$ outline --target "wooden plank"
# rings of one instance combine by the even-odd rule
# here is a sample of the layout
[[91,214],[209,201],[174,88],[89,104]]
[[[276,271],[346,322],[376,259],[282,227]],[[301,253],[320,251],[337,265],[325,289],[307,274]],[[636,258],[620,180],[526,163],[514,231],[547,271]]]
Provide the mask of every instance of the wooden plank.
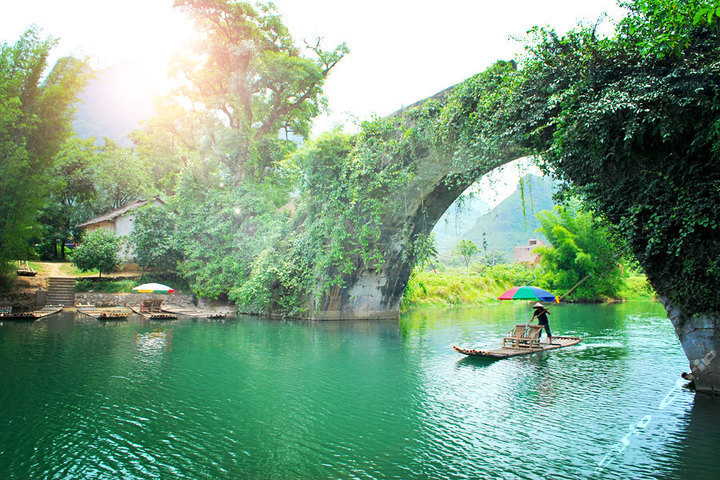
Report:
[[484,350],[465,348],[453,346],[454,350],[465,355],[486,357],[499,358],[506,358],[542,352],[567,347],[578,343],[583,339],[580,337],[571,337],[561,336],[559,337],[553,336],[553,345],[540,343],[539,348],[533,347],[528,347],[524,348],[518,347],[513,348],[509,347],[502,347],[490,350]]

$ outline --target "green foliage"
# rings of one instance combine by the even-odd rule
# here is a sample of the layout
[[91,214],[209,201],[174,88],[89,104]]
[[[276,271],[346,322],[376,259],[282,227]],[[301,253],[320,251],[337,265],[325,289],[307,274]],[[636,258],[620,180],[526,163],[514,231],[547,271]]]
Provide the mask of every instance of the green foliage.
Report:
[[94,180],[98,156],[93,140],[84,140],[74,137],[67,140],[56,157],[49,183],[49,190],[45,207],[40,213],[39,220],[43,228],[42,238],[51,246],[51,254],[54,259],[58,259],[57,244],[61,244],[61,257],[64,257],[64,244],[69,241],[78,241],[81,232],[77,230],[77,226],[92,216],[93,208],[92,204],[96,194],[96,188]]
[[78,279],[75,284],[74,289],[75,292],[91,292],[89,291],[100,293],[130,293],[137,283],[133,280],[107,280],[97,281],[93,279]]
[[576,204],[568,206],[557,206],[551,211],[540,212],[537,216],[541,223],[541,229],[551,244],[537,248],[533,251],[541,255],[541,266],[545,273],[539,283],[559,295],[563,295],[590,274],[590,278],[577,287],[565,300],[588,300],[616,298],[623,285],[623,281],[618,263],[618,250],[606,226],[602,225],[591,213],[581,211]]
[[178,214],[175,245],[184,253],[185,260],[178,265],[179,270],[188,281],[193,292],[200,296],[211,298],[225,297],[233,289],[244,283],[248,277],[254,260],[264,248],[274,227],[276,207],[271,200],[275,193],[272,186],[246,183],[235,186],[225,184],[219,170],[211,173],[199,168],[187,168],[180,177],[176,202]]
[[528,136],[529,142],[592,207],[615,226],[659,293],[688,314],[716,311],[720,301],[716,287],[720,282],[720,221],[717,206],[720,199],[719,137],[720,85],[715,67],[720,61],[720,19],[709,11],[709,2],[639,1],[633,3],[633,12],[614,39],[598,39],[591,30],[578,30],[561,38],[552,32],[541,32],[522,73],[526,79],[516,93],[516,126]]
[[431,266],[437,262],[438,256],[435,233],[431,232],[427,237],[420,237],[414,247],[416,255],[416,265],[422,269],[429,265]]
[[305,262],[314,266],[316,277],[326,280],[321,290],[343,285],[345,280],[360,269],[375,270],[383,264],[382,253],[378,248],[384,216],[401,206],[388,201],[389,197],[401,189],[413,174],[411,165],[404,164],[416,140],[412,135],[396,136],[397,128],[393,120],[375,120],[365,123],[357,139],[338,132],[328,134],[309,144],[292,157],[296,170],[305,173],[301,186],[299,218],[303,219],[302,236],[298,244]]
[[93,179],[97,193],[95,203],[96,215],[119,208],[135,201],[153,196],[155,190],[153,184],[154,180],[148,175],[144,161],[137,153],[130,149],[122,148],[111,140],[106,138],[97,161],[97,167]]
[[114,271],[120,261],[118,254],[121,244],[120,239],[112,232],[102,229],[98,229],[85,236],[83,243],[72,252],[71,261],[76,267],[82,271],[88,271],[96,269],[100,272],[100,275]]
[[538,270],[530,268],[521,264],[510,264],[504,263],[493,266],[480,271],[485,275],[504,283],[508,283],[513,286],[530,285],[538,285]]
[[175,271],[178,263],[182,258],[182,253],[175,243],[176,239],[177,215],[166,206],[148,204],[136,213],[131,238],[137,263],[144,269],[153,269]]
[[451,269],[438,273],[415,269],[410,278],[403,297],[402,309],[405,310],[416,305],[444,305],[453,306],[457,305],[490,303],[497,301],[497,297],[513,286],[531,284],[535,281],[534,272],[523,265],[516,265],[503,264],[490,268],[483,268],[475,272],[470,272],[466,269]]
[[496,251],[492,251],[482,256],[480,260],[482,264],[490,266],[494,266],[507,263],[507,259],[505,257],[501,252]]
[[462,257],[465,263],[466,267],[469,267],[470,261],[473,257],[479,253],[479,249],[474,242],[467,240],[460,240],[456,245],[454,253]]
[[620,3],[630,11],[620,24],[621,38],[633,43],[640,48],[642,55],[652,55],[660,59],[667,56],[681,56],[693,43],[693,37],[701,30],[706,29],[714,34],[718,34],[718,20],[720,20],[720,2],[716,0],[634,0]]
[[0,258],[1,269],[6,270],[5,266],[9,260],[24,257],[29,254],[28,238],[33,234],[37,212],[42,205],[49,174],[56,154],[70,133],[71,117],[77,94],[87,78],[87,66],[83,61],[68,57],[60,58],[51,70],[47,72],[47,60],[56,41],[52,39],[41,40],[38,28],[33,27],[26,31],[14,45],[0,44],[0,159]]

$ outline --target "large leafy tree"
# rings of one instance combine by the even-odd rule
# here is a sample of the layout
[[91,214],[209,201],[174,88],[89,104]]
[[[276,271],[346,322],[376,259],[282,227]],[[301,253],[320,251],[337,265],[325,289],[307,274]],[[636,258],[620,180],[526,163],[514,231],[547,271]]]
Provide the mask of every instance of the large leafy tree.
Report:
[[69,57],[60,58],[48,72],[48,57],[56,42],[53,38],[41,39],[39,30],[33,27],[26,31],[15,44],[0,43],[0,265],[6,267],[8,260],[25,255],[28,251],[27,239],[31,233],[37,212],[42,205],[50,172],[56,155],[65,141],[71,134],[71,117],[78,93],[87,80],[89,69],[84,61]]
[[[190,55],[176,65],[176,70],[187,81],[180,92],[190,107],[188,114],[192,121],[165,121],[167,128],[180,135],[195,135],[194,140],[186,140],[186,145],[200,145],[202,160],[211,158],[228,169],[233,185],[244,179],[256,179],[264,177],[276,161],[281,160],[287,152],[289,142],[295,137],[307,137],[311,121],[325,105],[322,87],[326,77],[348,50],[343,43],[331,51],[323,51],[318,43],[307,45],[312,57],[303,56],[272,4],[256,4],[231,0],[176,0],[175,5],[193,18],[202,37],[195,55]],[[192,127],[193,121],[201,127]]]
[[179,266],[196,293],[217,297],[239,288],[250,274],[254,260],[271,234],[277,208],[289,200],[287,181],[276,173],[275,165],[296,148],[296,142],[309,134],[311,121],[325,106],[323,87],[326,77],[347,51],[344,45],[326,52],[316,42],[303,49],[297,47],[272,4],[255,4],[230,0],[176,0],[175,5],[194,19],[199,36],[197,49],[177,62],[173,69],[183,83],[175,95],[159,104],[158,113],[134,138],[143,156],[157,154],[162,157],[159,172],[179,171],[176,182],[166,182],[162,187],[177,192],[178,239],[186,260]]

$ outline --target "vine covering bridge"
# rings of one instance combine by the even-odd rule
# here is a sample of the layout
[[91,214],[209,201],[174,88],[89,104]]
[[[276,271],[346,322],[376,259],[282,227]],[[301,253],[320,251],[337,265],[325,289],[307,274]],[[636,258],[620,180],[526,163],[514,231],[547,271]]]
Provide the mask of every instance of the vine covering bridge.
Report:
[[[377,231],[370,246],[381,261],[371,262],[357,258],[352,269],[342,272],[343,281],[317,295],[308,313],[313,319],[396,318],[416,257],[416,243],[426,237],[449,206],[481,176],[506,163],[531,154],[541,155],[622,233],[628,247],[644,269],[666,309],[691,364],[698,389],[720,391],[720,337],[720,234],[720,216],[716,207],[720,199],[720,171],[714,137],[707,133],[717,121],[720,75],[715,70],[686,72],[684,65],[673,69],[638,65],[631,69],[610,64],[598,66],[599,73],[584,65],[541,66],[532,81],[519,81],[515,62],[498,62],[495,66],[457,86],[366,127],[354,149],[360,161],[373,164],[367,182],[376,177],[399,179],[383,187],[370,188],[376,210],[358,215]],[[581,88],[571,69],[585,70]],[[365,185],[356,185],[356,192],[361,192]]]

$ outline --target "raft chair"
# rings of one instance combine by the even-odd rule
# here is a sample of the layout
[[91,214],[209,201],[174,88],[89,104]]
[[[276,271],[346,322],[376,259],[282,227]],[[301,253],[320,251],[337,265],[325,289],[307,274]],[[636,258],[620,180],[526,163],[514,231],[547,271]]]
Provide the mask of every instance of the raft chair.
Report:
[[152,313],[158,313],[162,312],[161,306],[163,301],[163,299],[153,299],[149,311]]
[[507,333],[503,340],[503,348],[518,348],[518,344],[525,338],[526,331],[528,326],[525,324],[518,324]]
[[527,328],[524,339],[520,342],[519,347],[521,348],[540,349],[540,336],[542,331],[544,327],[541,325],[529,325]]
[[152,312],[151,308],[153,303],[153,300],[143,300],[141,304],[141,312]]

